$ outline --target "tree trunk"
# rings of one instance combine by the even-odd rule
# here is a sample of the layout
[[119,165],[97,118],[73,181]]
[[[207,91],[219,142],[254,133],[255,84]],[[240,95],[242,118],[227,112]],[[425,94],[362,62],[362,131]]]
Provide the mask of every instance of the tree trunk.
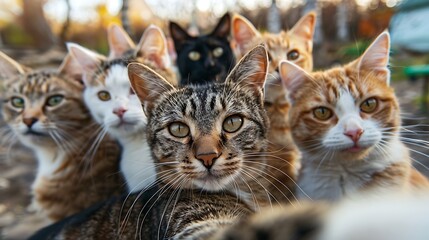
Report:
[[132,36],[131,32],[131,28],[128,11],[129,9],[129,2],[130,1],[126,0],[121,1],[123,2],[121,9],[121,18],[122,26],[127,33],[131,36]]

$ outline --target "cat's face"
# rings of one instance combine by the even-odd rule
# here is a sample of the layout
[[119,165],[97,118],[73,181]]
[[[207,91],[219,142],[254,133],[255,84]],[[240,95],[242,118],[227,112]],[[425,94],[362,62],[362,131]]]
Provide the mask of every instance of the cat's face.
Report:
[[290,97],[293,101],[293,106],[290,112],[290,121],[294,139],[301,149],[322,159],[324,155],[328,158],[339,156],[349,160],[351,155],[353,159],[361,159],[368,155],[371,150],[375,149],[382,152],[381,148],[385,145],[387,141],[398,129],[400,123],[399,108],[393,89],[389,87],[389,72],[387,68],[389,47],[389,39],[388,34],[384,33],[370,46],[361,58],[343,67],[331,69],[323,72],[307,73],[295,65],[284,61],[280,66],[280,70],[283,80],[291,91]]
[[71,77],[72,74],[67,75],[67,65],[70,58],[68,55],[60,70],[56,72],[24,70],[15,62],[2,54],[0,62],[2,69],[9,68],[15,68],[1,80],[3,87],[2,97],[4,102],[2,106],[2,114],[6,122],[12,131],[12,134],[18,138],[21,142],[30,147],[35,146],[46,146],[58,144],[58,147],[63,147],[67,149],[73,146],[61,146],[61,142],[74,136],[75,132],[90,123],[91,117],[82,100],[83,85],[77,80]]
[[146,117],[141,107],[141,103],[131,88],[127,71],[127,63],[134,61],[144,62],[152,66],[169,77],[173,76],[173,72],[169,71],[170,61],[165,49],[166,45],[165,38],[160,29],[154,26],[150,26],[145,32],[139,45],[136,48],[133,43],[127,40],[129,38],[124,31],[114,25],[109,29],[109,41],[111,49],[110,56],[114,59],[107,60],[106,58],[77,45],[73,44],[69,44],[69,50],[84,69],[84,80],[86,87],[84,93],[84,98],[87,105],[96,121],[104,126],[107,131],[116,137],[129,136],[139,132],[145,128],[146,124]]
[[177,54],[177,64],[180,72],[182,85],[203,83],[218,80],[224,80],[226,76],[235,64],[235,59],[228,39],[230,30],[230,17],[228,14],[221,18],[221,19],[211,34],[205,35],[195,37],[191,36],[177,24],[172,22],[170,24],[170,29],[171,35],[174,41]]
[[266,33],[260,34],[248,20],[239,15],[234,15],[232,22],[232,28],[233,38],[237,41],[238,55],[242,55],[247,51],[257,44],[261,43],[265,43],[269,54],[270,64],[269,73],[266,85],[266,101],[270,103],[277,101],[284,101],[285,91],[281,83],[278,69],[279,63],[283,60],[287,60],[294,63],[307,71],[312,71],[313,67],[312,49],[313,47],[313,37],[315,21],[316,17],[314,11],[304,16],[297,22],[293,28],[288,31],[282,31],[276,34],[272,33]]
[[262,89],[265,79],[268,62],[265,50],[261,46],[254,50],[239,63],[224,83],[213,83],[209,85],[195,85],[177,89],[169,84],[153,71],[136,64],[131,64],[128,69],[133,87],[143,103],[148,115],[148,141],[159,167],[158,172],[160,179],[177,187],[185,187],[198,188],[213,191],[223,189],[233,182],[242,179],[247,179],[252,171],[263,168],[262,159],[258,154],[266,150],[267,117],[263,108],[263,101]]

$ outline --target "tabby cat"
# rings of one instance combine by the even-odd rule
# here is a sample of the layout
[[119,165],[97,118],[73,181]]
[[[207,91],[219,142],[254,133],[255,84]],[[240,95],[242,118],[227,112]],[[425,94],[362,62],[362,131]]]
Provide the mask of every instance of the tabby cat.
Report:
[[69,50],[84,70],[84,82],[86,87],[84,93],[84,100],[95,120],[110,134],[119,141],[122,147],[122,154],[120,164],[121,171],[126,181],[129,192],[138,191],[154,183],[156,179],[155,168],[146,139],[146,117],[142,110],[140,101],[131,88],[127,72],[127,63],[137,61],[150,65],[173,83],[175,82],[174,74],[171,70],[171,62],[167,50],[166,40],[161,30],[155,26],[148,27],[144,33],[137,48],[122,28],[113,24],[109,29],[108,34],[110,49],[110,60],[91,51],[75,44],[68,44]]
[[263,46],[258,46],[244,57],[232,71],[224,83],[213,83],[205,85],[194,85],[176,88],[154,71],[143,65],[132,62],[128,67],[130,79],[134,90],[141,100],[148,119],[148,141],[157,165],[158,176],[161,181],[160,189],[152,189],[143,192],[141,196],[135,192],[126,199],[117,199],[98,206],[39,232],[33,239],[78,239],[83,237],[104,239],[131,238],[205,239],[220,229],[233,223],[236,219],[252,212],[252,208],[242,201],[250,202],[246,194],[258,189],[249,186],[257,185],[252,178],[263,170],[263,158],[257,153],[265,151],[266,143],[267,116],[263,108],[263,90],[268,64],[267,54]]
[[388,65],[390,45],[389,34],[385,31],[373,42],[360,58],[344,66],[320,72],[309,73],[292,63],[284,61],[280,65],[280,73],[284,83],[291,94],[292,106],[290,113],[290,120],[293,137],[303,154],[302,162],[303,166],[299,178],[299,185],[303,191],[298,192],[299,196],[315,199],[335,200],[345,196],[350,196],[359,191],[373,190],[377,195],[380,191],[408,189],[412,186],[417,187],[429,186],[427,179],[413,168],[409,155],[409,151],[400,140],[399,131],[401,126],[399,105],[393,89],[389,87],[390,75]]
[[231,20],[230,14],[226,13],[219,21],[219,22],[212,32],[206,35],[196,36],[191,36],[177,24],[173,22],[170,22],[170,34],[173,39],[175,48],[177,53],[177,64],[181,77],[180,84],[196,84],[224,79],[235,64],[235,58],[228,39],[230,34]]
[[240,56],[256,45],[262,42],[266,45],[269,54],[270,62],[269,74],[265,88],[266,93],[265,98],[265,105],[270,121],[270,129],[268,133],[269,146],[268,167],[269,174],[276,178],[271,186],[275,186],[268,189],[278,201],[289,201],[294,199],[293,192],[296,186],[295,182],[298,170],[300,166],[299,162],[300,154],[293,142],[291,135],[288,115],[290,104],[286,97],[286,91],[281,83],[280,77],[278,71],[278,65],[281,60],[287,59],[295,63],[308,71],[312,70],[313,64],[312,53],[314,28],[316,16],[314,12],[310,12],[299,20],[292,29],[275,34],[269,33],[260,34],[248,20],[237,14],[232,18],[232,32],[233,38],[237,44],[237,54]]
[[91,130],[98,127],[93,120],[82,100],[83,86],[80,81],[81,74],[70,56],[66,57],[60,68],[56,71],[38,71],[25,68],[2,53],[0,53],[1,82],[2,114],[6,123],[10,128],[10,133],[23,144],[34,151],[38,161],[38,168],[36,178],[32,186],[33,202],[33,207],[42,212],[50,219],[55,221],[75,213],[97,202],[116,194],[121,193],[122,179],[118,173],[119,148],[116,143],[107,138],[98,142],[97,149],[93,145],[94,137]]

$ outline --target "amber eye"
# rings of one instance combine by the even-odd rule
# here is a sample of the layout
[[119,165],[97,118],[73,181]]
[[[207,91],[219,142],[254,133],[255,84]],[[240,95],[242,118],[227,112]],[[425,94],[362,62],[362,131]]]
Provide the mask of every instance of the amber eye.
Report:
[[188,55],[189,59],[191,59],[193,61],[197,61],[199,60],[201,56],[199,52],[195,51],[191,51]]
[[17,97],[12,97],[11,99],[11,103],[13,107],[18,108],[24,108],[24,103],[25,103],[23,98]]
[[52,96],[47,99],[46,105],[51,107],[54,106],[55,106],[61,103],[64,98],[64,96],[60,95],[54,95],[56,96]]
[[223,55],[223,48],[219,47],[215,48],[212,52],[214,57],[218,58],[219,57]]
[[322,120],[328,120],[332,115],[332,111],[329,109],[325,107],[318,107],[313,110],[314,117],[315,116],[317,119]]
[[289,52],[288,52],[287,56],[287,60],[294,60],[298,59],[299,55],[299,52],[297,50],[293,50]]
[[174,136],[175,137],[180,138],[184,138],[188,136],[190,132],[190,131],[189,127],[185,124],[180,122],[176,122],[169,125],[169,130],[170,134]]
[[367,113],[371,113],[375,111],[377,107],[377,100],[374,98],[370,98],[366,100],[360,105],[360,107],[361,111]]
[[223,130],[229,133],[233,133],[239,130],[240,128],[243,124],[243,119],[241,116],[237,115],[233,115],[226,118],[223,123]]
[[105,101],[109,101],[111,98],[110,93],[106,91],[100,91],[99,93],[98,91],[98,96],[100,100]]

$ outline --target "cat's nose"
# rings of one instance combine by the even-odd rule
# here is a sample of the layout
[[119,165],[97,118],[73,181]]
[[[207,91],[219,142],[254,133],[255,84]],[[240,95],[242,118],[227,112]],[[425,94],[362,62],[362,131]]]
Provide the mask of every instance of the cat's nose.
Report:
[[114,115],[115,114],[120,118],[122,118],[125,113],[125,112],[128,110],[122,107],[120,107],[113,110]]
[[211,168],[216,160],[219,156],[220,155],[216,152],[211,152],[207,153],[203,153],[197,154],[196,158],[200,161],[201,161],[204,166],[208,169],[212,169]]
[[24,118],[23,121],[25,125],[27,125],[28,128],[31,128],[38,120],[38,119],[34,117],[29,117],[31,118]]
[[211,67],[215,66],[215,62],[214,59],[213,59],[210,57],[208,57],[205,62],[205,67]]
[[344,131],[344,135],[345,135],[351,139],[355,143],[357,143],[364,131],[363,129],[359,128],[357,129],[349,130],[345,132]]

